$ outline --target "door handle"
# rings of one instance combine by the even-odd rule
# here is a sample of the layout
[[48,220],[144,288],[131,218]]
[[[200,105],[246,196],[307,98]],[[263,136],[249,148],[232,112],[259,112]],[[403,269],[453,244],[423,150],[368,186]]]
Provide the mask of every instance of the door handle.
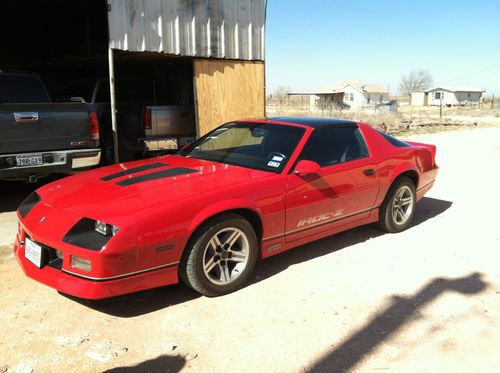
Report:
[[15,112],[14,115],[15,121],[19,123],[35,123],[39,121],[39,116],[38,112]]
[[375,174],[376,170],[372,168],[368,169],[366,169],[362,172],[367,176],[371,176]]

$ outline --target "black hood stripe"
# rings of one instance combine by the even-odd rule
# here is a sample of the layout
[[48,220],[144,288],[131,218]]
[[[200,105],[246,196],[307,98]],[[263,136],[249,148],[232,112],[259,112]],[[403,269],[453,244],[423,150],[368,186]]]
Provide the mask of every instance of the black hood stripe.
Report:
[[155,162],[157,163],[152,163],[132,168],[113,174],[106,176],[101,178],[102,181],[107,181],[136,173],[166,166],[170,165],[165,163],[159,162]]
[[175,168],[153,172],[148,174],[135,177],[128,179],[122,180],[117,182],[116,185],[123,186],[127,186],[132,185],[143,182],[164,178],[171,177],[193,173],[198,172],[198,170],[182,167],[178,167],[180,168]]

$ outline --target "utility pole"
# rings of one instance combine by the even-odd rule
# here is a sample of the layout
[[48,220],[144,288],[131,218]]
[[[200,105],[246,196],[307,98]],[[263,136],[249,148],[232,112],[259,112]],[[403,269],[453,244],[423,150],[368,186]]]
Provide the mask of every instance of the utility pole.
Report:
[[440,119],[442,119],[442,107],[443,107],[442,103],[443,93],[445,92],[441,91],[440,94]]

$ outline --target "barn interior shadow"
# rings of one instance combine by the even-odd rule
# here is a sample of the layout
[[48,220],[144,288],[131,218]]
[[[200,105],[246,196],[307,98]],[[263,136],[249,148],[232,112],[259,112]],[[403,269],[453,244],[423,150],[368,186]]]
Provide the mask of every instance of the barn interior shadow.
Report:
[[[86,300],[62,294],[67,297],[83,305],[104,313],[119,317],[127,318],[149,313],[198,298],[200,295],[182,284],[179,284],[101,300]],[[386,234],[373,226],[365,226],[348,231],[299,247],[257,263],[256,269],[248,285],[262,281],[285,270],[290,266],[322,256],[381,235]],[[437,216],[445,211],[451,206],[452,202],[431,198],[423,198],[419,203],[415,213],[413,226],[419,225],[428,220]]]
[[321,372],[336,373],[347,372],[359,363],[379,345],[396,332],[404,325],[418,318],[418,314],[421,309],[447,292],[453,292],[465,295],[474,295],[486,289],[488,285],[482,279],[480,273],[471,273],[470,275],[458,278],[447,279],[443,278],[436,278],[430,281],[416,293],[409,297],[393,296],[385,310],[373,316],[370,321],[356,331],[343,343],[338,346],[319,361],[308,371],[312,372]]
[[[306,244],[257,263],[256,269],[252,278],[251,283],[255,283],[271,277],[293,265],[326,255],[331,253],[388,233],[384,232],[372,225],[366,225],[330,236],[314,242]],[[424,197],[418,202],[412,225],[410,229],[423,223],[443,213],[452,206],[453,202],[434,198]]]
[[16,211],[21,202],[35,190],[48,183],[63,177],[63,175],[52,175],[40,179],[35,183],[28,183],[25,181],[0,180],[0,195],[2,196],[0,199],[0,212],[7,212]]

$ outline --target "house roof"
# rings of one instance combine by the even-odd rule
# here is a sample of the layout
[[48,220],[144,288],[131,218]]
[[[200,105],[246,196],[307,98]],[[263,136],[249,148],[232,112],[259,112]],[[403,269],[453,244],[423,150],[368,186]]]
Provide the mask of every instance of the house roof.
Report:
[[362,92],[371,93],[389,93],[386,89],[381,86],[373,84],[369,84],[359,81],[341,81],[327,86],[320,90],[324,93],[344,92],[346,87],[350,86]]
[[377,93],[388,94],[389,92],[381,86],[373,84],[369,84],[359,81],[342,81],[340,82],[334,83],[324,87],[316,91],[293,92],[289,92],[288,95],[320,95],[336,93],[341,93],[345,92],[346,88],[349,86],[363,93]]
[[455,87],[445,86],[437,86],[432,88],[425,91],[425,92],[429,92],[439,90],[443,90],[453,92],[484,92],[485,90],[486,89],[467,87],[461,87],[453,86]]

